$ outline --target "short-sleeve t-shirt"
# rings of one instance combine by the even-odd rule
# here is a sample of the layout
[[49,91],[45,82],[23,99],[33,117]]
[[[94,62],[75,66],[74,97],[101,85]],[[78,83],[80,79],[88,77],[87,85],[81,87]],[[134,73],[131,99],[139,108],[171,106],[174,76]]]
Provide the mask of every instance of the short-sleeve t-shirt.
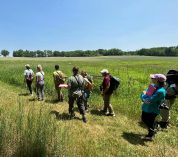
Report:
[[40,85],[44,84],[44,75],[45,75],[43,71],[39,72],[37,72],[36,75],[36,80],[37,84],[42,84]]
[[79,74],[74,77],[74,76],[69,77],[68,82],[67,80],[68,87],[69,85],[68,94],[69,96],[73,94],[73,92],[77,90],[79,88],[83,88],[84,82],[84,78],[80,75]]
[[24,71],[24,75],[26,79],[27,80],[32,80],[33,78],[34,73],[32,69],[27,69]]
[[[110,78],[111,80],[110,75],[106,75],[108,76],[105,76],[102,83],[103,89],[104,91],[110,82]],[[111,94],[113,93],[109,90],[105,93],[107,94]]]

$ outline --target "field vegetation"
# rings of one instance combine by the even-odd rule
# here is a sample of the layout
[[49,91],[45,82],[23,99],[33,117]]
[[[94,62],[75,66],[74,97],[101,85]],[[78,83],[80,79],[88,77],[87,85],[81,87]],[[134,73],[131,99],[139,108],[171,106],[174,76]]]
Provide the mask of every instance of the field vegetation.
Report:
[[[173,107],[171,113],[171,127],[167,131],[163,130],[158,132],[153,142],[144,142],[140,137],[147,133],[146,129],[140,125],[141,106],[140,95],[143,90],[147,87],[150,81],[149,75],[153,73],[161,73],[166,74],[169,69],[178,69],[178,58],[174,57],[149,57],[127,56],[117,57],[116,57],[69,58],[65,57],[61,58],[0,58],[0,148],[0,156],[19,157],[53,156],[60,157],[121,157],[131,156],[146,157],[173,157],[178,156],[178,130],[177,126],[178,112],[178,102]],[[98,110],[102,108],[102,100],[99,89],[102,78],[94,77],[95,86],[89,102],[90,106],[88,114],[87,112],[88,123],[83,123],[76,107],[77,118],[70,120],[68,116],[67,90],[64,90],[65,96],[65,102],[56,102],[57,97],[54,88],[52,75],[55,64],[59,64],[62,71],[68,76],[72,74],[71,70],[73,66],[79,66],[81,70],[85,70],[90,74],[94,76],[100,76],[100,72],[103,68],[107,68],[113,75],[121,78],[121,86],[113,95],[112,103],[115,111],[116,117],[106,117],[101,115]],[[32,97],[26,94],[27,90],[23,82],[23,73],[25,64],[30,64],[34,72],[38,64],[42,64],[45,74],[45,101],[37,101],[35,95]],[[35,86],[33,83],[33,89],[35,92]]]

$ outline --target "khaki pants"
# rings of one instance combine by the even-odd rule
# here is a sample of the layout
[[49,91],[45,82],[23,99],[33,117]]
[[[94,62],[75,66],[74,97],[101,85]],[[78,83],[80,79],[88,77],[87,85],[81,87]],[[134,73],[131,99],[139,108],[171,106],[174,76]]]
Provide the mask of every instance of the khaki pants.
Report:
[[167,100],[165,100],[166,107],[167,105],[169,108],[169,110],[163,109],[160,110],[160,115],[162,119],[160,120],[163,122],[169,122],[170,118],[170,111],[172,106],[175,102],[175,98]]
[[64,97],[64,96],[62,92],[62,90],[59,86],[59,84],[55,84],[55,88],[58,96],[58,100],[61,101],[63,101]]
[[113,108],[110,102],[111,100],[111,95],[105,95],[103,96],[104,106],[103,110],[106,114],[108,109],[110,114],[114,114]]

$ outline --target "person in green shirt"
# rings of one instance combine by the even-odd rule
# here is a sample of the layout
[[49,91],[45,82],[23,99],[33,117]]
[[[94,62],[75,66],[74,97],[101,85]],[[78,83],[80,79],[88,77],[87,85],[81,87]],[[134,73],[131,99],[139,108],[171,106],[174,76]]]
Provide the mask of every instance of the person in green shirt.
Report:
[[82,119],[85,124],[87,121],[85,113],[85,108],[83,98],[83,94],[79,95],[81,96],[76,97],[74,96],[74,92],[79,91],[82,93],[83,92],[84,84],[84,79],[79,73],[79,68],[77,67],[73,67],[73,70],[72,68],[73,75],[69,77],[67,82],[68,88],[68,96],[69,102],[68,100],[69,106],[69,114],[71,118],[75,116],[74,111],[74,103],[76,100],[77,105],[81,115],[82,115]]

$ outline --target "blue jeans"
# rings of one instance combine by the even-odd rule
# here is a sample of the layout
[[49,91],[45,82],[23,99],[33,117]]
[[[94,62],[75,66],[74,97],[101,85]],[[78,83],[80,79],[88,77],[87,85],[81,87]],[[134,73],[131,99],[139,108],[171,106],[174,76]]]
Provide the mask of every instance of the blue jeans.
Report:
[[36,88],[37,96],[39,100],[44,100],[44,84],[36,84]]

